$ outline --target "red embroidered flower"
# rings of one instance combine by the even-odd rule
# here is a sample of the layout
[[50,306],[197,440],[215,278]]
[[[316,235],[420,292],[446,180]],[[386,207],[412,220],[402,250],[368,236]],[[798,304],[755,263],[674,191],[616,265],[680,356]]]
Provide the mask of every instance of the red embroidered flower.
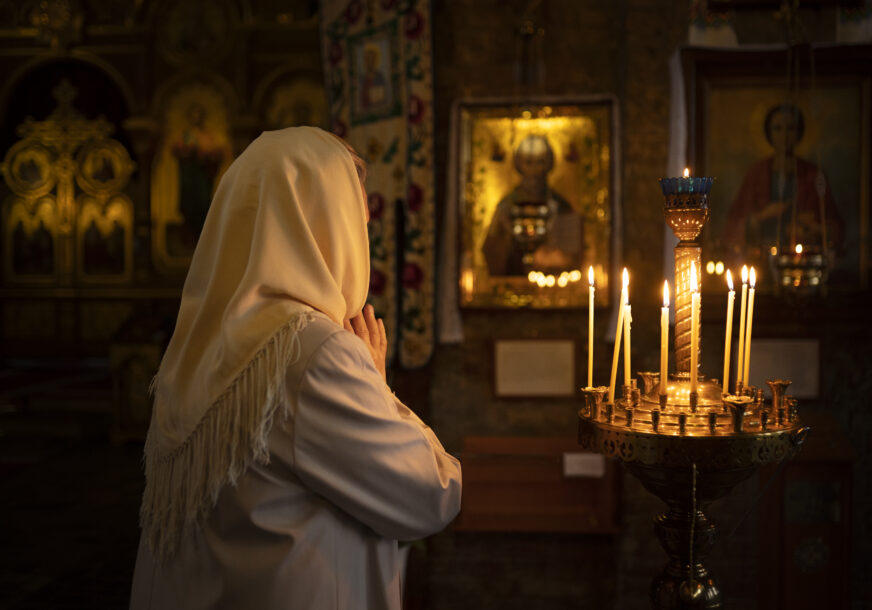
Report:
[[335,65],[342,61],[344,55],[342,45],[337,41],[333,41],[330,45],[328,55],[330,64]]
[[417,38],[423,31],[425,21],[423,15],[418,11],[414,11],[406,16],[404,23],[404,28],[406,36],[411,39]]
[[404,287],[411,290],[418,290],[423,280],[424,275],[422,270],[416,263],[405,263],[403,270],[402,282]]
[[421,207],[423,200],[423,191],[416,183],[410,183],[407,196],[407,206],[410,211],[417,212]]
[[370,276],[370,294],[375,295],[380,295],[384,292],[386,284],[386,278],[384,274],[377,269],[371,267]]
[[411,94],[409,98],[408,114],[409,120],[412,124],[418,124],[423,120],[426,109],[426,103],[419,97],[417,95]]
[[331,131],[336,135],[342,138],[346,135],[347,129],[346,125],[340,120],[336,119],[333,123],[331,127]]
[[346,21],[350,24],[354,24],[361,17],[363,10],[363,5],[361,0],[351,0],[345,10],[344,14]]
[[370,213],[370,220],[376,220],[381,217],[384,207],[384,197],[379,193],[368,193],[368,205]]

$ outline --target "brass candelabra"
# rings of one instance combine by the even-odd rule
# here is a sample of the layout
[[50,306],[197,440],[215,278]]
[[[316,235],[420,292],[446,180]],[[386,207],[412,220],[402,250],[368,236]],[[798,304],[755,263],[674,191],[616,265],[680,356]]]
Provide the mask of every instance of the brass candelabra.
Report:
[[639,388],[634,378],[611,403],[606,401],[607,387],[583,388],[584,404],[579,413],[578,439],[582,448],[620,459],[645,488],[666,502],[667,510],[655,518],[655,532],[669,559],[661,574],[655,577],[650,588],[653,609],[723,608],[723,601],[718,582],[702,562],[716,543],[718,528],[703,512],[709,503],[728,494],[734,486],[752,475],[761,465],[788,459],[799,450],[809,429],[800,423],[796,399],[786,394],[790,380],[769,380],[770,398],[766,401],[763,388],[738,387],[735,394],[723,394],[717,380],[698,375],[697,393],[690,393],[690,351],[691,319],[690,266],[700,263],[699,235],[708,217],[707,201],[712,178],[675,178],[660,180],[665,198],[665,220],[680,241],[675,250],[675,352],[676,372],[669,377],[665,393],[660,393],[660,373],[639,372],[644,387]]

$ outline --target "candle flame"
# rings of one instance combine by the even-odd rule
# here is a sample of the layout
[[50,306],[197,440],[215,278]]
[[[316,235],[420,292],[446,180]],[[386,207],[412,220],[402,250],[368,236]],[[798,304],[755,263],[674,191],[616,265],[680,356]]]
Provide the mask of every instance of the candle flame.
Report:
[[683,174],[684,179],[685,178],[687,178],[690,176],[690,172],[689,168],[685,167]]
[[697,276],[696,265],[692,263],[691,268],[690,286],[692,292],[698,292],[699,290]]
[[663,307],[669,308],[669,292],[668,281],[665,280],[663,287]]
[[730,291],[734,291],[733,279],[732,281],[731,271],[727,269],[726,275],[727,283]]
[[594,286],[594,270],[593,266],[589,266],[588,275],[589,284],[591,287]]
[[746,265],[743,265],[741,272],[742,283],[745,284],[748,282],[748,269]]
[[752,266],[750,270],[750,286],[752,289],[755,287],[756,281],[756,273],[754,267]]
[[803,250],[803,247],[801,243],[799,243],[795,246],[795,250],[796,254],[801,254]]
[[627,268],[623,268],[622,279],[622,286],[624,290],[626,290],[628,286],[629,282],[629,276]]

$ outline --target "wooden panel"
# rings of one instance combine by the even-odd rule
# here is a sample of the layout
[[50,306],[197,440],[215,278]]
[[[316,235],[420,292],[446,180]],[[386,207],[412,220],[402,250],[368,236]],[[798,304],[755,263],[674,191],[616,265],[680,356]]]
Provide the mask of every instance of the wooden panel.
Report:
[[453,527],[461,531],[570,532],[609,533],[617,531],[617,472],[612,461],[606,460],[603,476],[564,476],[564,454],[583,454],[573,437],[465,437],[461,457],[463,472],[463,498],[461,512]]
[[771,578],[761,580],[759,607],[800,608],[848,608],[850,598],[853,473],[854,456],[849,442],[835,420],[828,413],[808,411],[802,414],[803,422],[811,427],[801,452],[778,472],[776,465],[761,469],[761,485],[767,485],[775,474],[773,488],[764,496],[760,510],[760,566],[766,566]]

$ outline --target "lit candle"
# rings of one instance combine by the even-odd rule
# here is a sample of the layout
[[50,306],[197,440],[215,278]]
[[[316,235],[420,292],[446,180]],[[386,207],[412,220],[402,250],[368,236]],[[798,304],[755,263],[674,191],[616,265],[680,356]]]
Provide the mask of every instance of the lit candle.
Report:
[[588,349],[588,368],[587,387],[593,387],[592,379],[593,361],[594,320],[594,297],[595,293],[594,278],[594,270],[591,265],[588,272],[589,286],[589,321],[588,327],[589,332]]
[[748,385],[750,381],[749,376],[749,366],[751,346],[752,326],[756,277],[755,269],[751,266],[750,273],[750,288],[749,292],[747,320],[745,343],[744,347],[745,351],[743,366],[743,379],[745,384]]
[[692,394],[697,392],[698,378],[698,355],[699,333],[700,296],[697,278],[696,265],[691,263],[691,289],[692,293],[691,326],[691,340],[690,391]]
[[631,306],[625,302],[624,309],[624,385],[630,385],[632,367],[631,366],[631,323],[632,319],[631,310]]
[[684,178],[686,178],[690,177],[690,172],[689,168],[686,167],[684,170],[683,175]]
[[737,371],[736,392],[738,395],[739,389],[739,385],[743,383],[743,366],[745,333],[745,321],[747,312],[748,274],[748,268],[744,264],[741,271],[742,285],[742,296],[740,306],[740,321],[738,335],[739,340],[736,371]]
[[664,281],[663,290],[663,306],[661,312],[660,373],[660,389],[659,393],[663,395],[667,393],[668,350],[669,304],[669,292],[668,281]]
[[622,277],[622,288],[620,300],[618,307],[618,316],[615,339],[608,397],[608,402],[613,403],[618,361],[620,350],[623,322],[624,309],[623,305],[627,303],[627,295],[629,279],[628,272],[624,267]]
[[727,283],[729,288],[727,304],[726,326],[724,356],[723,379],[723,394],[728,393],[728,384],[730,368],[730,355],[732,327],[733,311],[734,307],[735,293],[730,270],[727,270],[726,275]]

